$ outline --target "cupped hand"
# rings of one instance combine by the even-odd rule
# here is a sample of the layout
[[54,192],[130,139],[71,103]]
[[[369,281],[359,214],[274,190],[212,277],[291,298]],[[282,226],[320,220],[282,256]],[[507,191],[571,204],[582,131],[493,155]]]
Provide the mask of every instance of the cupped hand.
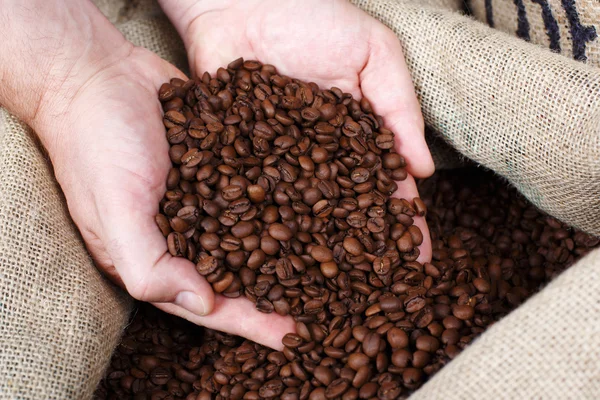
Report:
[[97,266],[138,300],[152,302],[159,308],[201,325],[242,336],[275,348],[281,348],[281,337],[294,328],[293,320],[274,314],[263,314],[256,310],[253,303],[244,298],[230,299],[214,295],[210,284],[196,272],[194,264],[185,259],[172,257],[167,250],[167,242],[154,221],[165,191],[167,174],[171,167],[158,93],[159,86],[173,77],[185,78],[181,72],[154,54],[126,43],[123,56],[95,72],[84,82],[73,84],[61,101],[69,103],[59,115],[53,111],[59,108],[55,101],[43,107],[35,126],[41,132],[51,157],[57,178],[65,194],[70,212]]
[[[426,177],[434,172],[433,162],[424,138],[424,125],[419,105],[399,41],[391,30],[345,0],[250,0],[240,1],[192,0],[161,0],[161,5],[183,38],[188,52],[192,73],[200,75],[205,71],[214,72],[239,56],[275,65],[280,73],[317,84],[324,88],[337,87],[359,99],[364,96],[369,99],[375,112],[383,116],[386,126],[396,134],[396,150],[406,158],[409,175],[406,180],[398,183],[399,188],[395,196],[412,200],[418,193],[413,177]],[[423,217],[414,219],[424,234],[419,261],[431,259],[431,244],[427,226]]]

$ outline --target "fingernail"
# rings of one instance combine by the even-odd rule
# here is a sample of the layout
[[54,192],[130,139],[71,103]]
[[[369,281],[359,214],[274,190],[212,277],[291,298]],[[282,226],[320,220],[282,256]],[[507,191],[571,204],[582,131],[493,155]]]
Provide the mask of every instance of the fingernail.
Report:
[[200,316],[203,316],[207,314],[206,306],[202,297],[197,295],[192,292],[185,291],[179,293],[176,298],[175,303],[176,304],[193,313]]

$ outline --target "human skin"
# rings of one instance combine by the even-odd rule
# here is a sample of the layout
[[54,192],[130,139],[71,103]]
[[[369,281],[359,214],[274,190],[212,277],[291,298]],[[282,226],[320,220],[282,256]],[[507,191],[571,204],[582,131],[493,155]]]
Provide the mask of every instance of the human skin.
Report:
[[[209,284],[196,272],[193,264],[185,259],[171,257],[167,250],[166,242],[154,221],[163,194],[170,163],[157,91],[161,84],[174,77],[187,78],[176,68],[154,54],[127,41],[89,0],[0,0],[0,23],[5,29],[0,48],[0,104],[19,117],[33,128],[49,153],[57,179],[65,195],[69,210],[97,267],[138,300],[151,302],[159,308],[201,325],[246,337],[279,350],[282,336],[295,328],[292,318],[260,313],[246,298],[228,299],[214,294]],[[336,2],[311,2],[311,14],[326,14],[328,4],[340,7],[341,17],[355,18],[369,31],[384,31],[384,48],[370,46],[366,51],[367,58],[359,57],[347,66],[348,76],[334,74],[338,60],[322,58],[322,68],[295,70],[289,53],[260,35],[252,38],[274,48],[272,53],[252,52],[251,41],[244,44],[245,32],[227,37],[217,23],[211,29],[200,24],[208,14],[196,4],[211,5],[203,1],[166,0],[161,3],[185,40],[194,72],[211,71],[241,55],[277,65],[282,72],[324,85],[335,85],[358,96],[365,94],[400,138],[399,150],[406,156],[413,176],[424,176],[432,172],[433,164],[422,139],[422,119],[398,43],[381,25],[353,7]],[[391,60],[374,56],[395,53],[393,67],[403,71],[386,77],[378,63]],[[399,195],[409,198],[418,196],[412,178],[400,184]],[[239,2],[222,11],[224,18],[238,21],[243,11]],[[258,15],[249,18],[245,30],[252,33],[253,22],[261,22]],[[431,255],[430,245],[427,241],[421,248],[423,260]],[[395,89],[386,94],[376,90],[382,85]],[[277,15],[285,15],[292,10],[282,6]],[[197,10],[202,11],[197,18],[189,18]],[[217,54],[218,43],[227,43]],[[378,40],[379,33],[368,40]]]

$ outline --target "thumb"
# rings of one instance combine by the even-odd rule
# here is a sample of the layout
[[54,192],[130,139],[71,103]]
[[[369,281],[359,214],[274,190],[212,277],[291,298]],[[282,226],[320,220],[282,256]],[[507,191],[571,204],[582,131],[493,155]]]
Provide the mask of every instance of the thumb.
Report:
[[122,203],[118,207],[109,207],[113,210],[120,210],[116,213],[107,210],[99,210],[99,215],[103,215],[104,236],[103,241],[116,270],[130,295],[139,300],[149,302],[173,303],[196,315],[202,316],[211,312],[214,306],[214,295],[210,285],[195,269],[195,265],[186,259],[173,257],[168,253],[166,241],[156,224],[153,216],[158,210],[146,210],[135,204],[126,205]]
[[384,118],[385,126],[392,130],[396,135],[396,150],[407,159],[407,169],[410,174],[416,177],[426,177],[432,174],[434,170],[434,165],[424,138],[424,124],[419,103],[414,91],[412,80],[406,64],[399,40],[388,28],[377,23],[372,31],[370,41],[371,45],[369,59],[359,76],[363,95],[371,101],[375,112]]

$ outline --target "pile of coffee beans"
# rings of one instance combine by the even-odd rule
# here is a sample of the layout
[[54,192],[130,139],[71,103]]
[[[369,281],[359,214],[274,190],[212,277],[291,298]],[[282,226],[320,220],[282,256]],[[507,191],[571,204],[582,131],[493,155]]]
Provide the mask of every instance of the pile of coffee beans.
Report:
[[[206,73],[198,81],[173,80],[160,89],[172,165],[157,221],[172,255],[189,258],[217,293],[230,297],[246,296],[262,311],[290,315],[296,320],[296,332],[285,335],[281,353],[234,336],[190,325],[145,306],[129,328],[97,393],[97,398],[190,399],[394,399],[414,391],[488,327],[513,309],[569,264],[598,244],[598,240],[567,228],[536,210],[505,185],[478,172],[460,171],[454,175],[440,174],[419,184],[424,199],[403,200],[390,197],[406,174],[404,159],[394,151],[394,137],[364,99],[359,102],[338,89],[325,90],[278,74],[274,67],[240,59],[218,70],[215,79]],[[424,235],[413,223],[414,216],[426,214],[433,242],[433,260],[429,263],[416,262]]]
[[[352,318],[350,328],[298,323],[297,336],[286,337],[286,343],[295,346],[294,359],[288,361],[289,350],[280,353],[237,337],[202,328],[142,304],[113,357],[110,367],[96,394],[97,399],[206,399],[217,398],[248,399],[265,397],[274,388],[284,391],[274,398],[290,399],[303,398],[327,398],[327,382],[337,384],[329,391],[346,389],[340,398],[392,398],[398,393],[403,397],[419,387],[430,376],[455,357],[477,336],[598,244],[599,240],[572,229],[538,211],[515,191],[490,173],[472,169],[440,172],[420,183],[419,190],[428,209],[428,222],[434,246],[434,259],[421,273],[435,282],[421,297],[433,311],[433,321],[424,328],[417,327],[412,321],[375,311],[386,309],[393,300],[368,299],[368,313]],[[302,348],[315,339],[313,350],[296,357]],[[369,357],[385,341],[387,347],[373,358]],[[401,280],[410,286],[406,293],[424,289]]]
[[367,99],[358,100],[336,88],[321,90],[317,86],[279,75],[272,66],[239,59],[218,70],[214,79],[206,72],[200,82],[174,80],[159,89],[165,112],[164,119],[173,167],[168,176],[167,190],[156,221],[167,238],[170,254],[190,258],[216,292],[228,297],[244,295],[255,303],[260,311],[291,315],[306,323],[324,323],[335,317],[343,318],[366,311],[366,299],[374,290],[389,288],[395,280],[394,275],[403,262],[415,262],[423,236],[411,217],[426,214],[420,198],[410,202],[390,197],[397,189],[396,182],[407,178],[405,159],[394,151],[394,135],[384,127],[381,117],[374,115]]

